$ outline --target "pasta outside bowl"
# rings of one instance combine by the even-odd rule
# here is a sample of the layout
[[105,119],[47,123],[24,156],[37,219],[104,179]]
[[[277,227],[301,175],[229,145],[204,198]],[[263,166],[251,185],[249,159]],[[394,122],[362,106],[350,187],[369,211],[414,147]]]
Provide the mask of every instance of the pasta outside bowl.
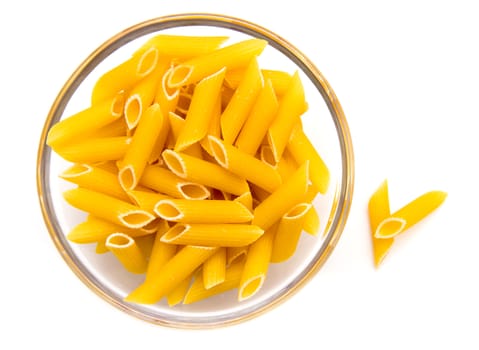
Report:
[[[63,86],[50,110],[41,135],[37,163],[37,187],[42,213],[51,238],[64,260],[83,283],[107,302],[133,316],[159,325],[183,328],[207,328],[230,325],[258,316],[291,297],[319,271],[335,247],[345,226],[351,204],[354,180],[353,148],[346,119],[340,104],[330,85],[311,61],[289,42],[265,28],[241,19],[216,14],[180,14],[156,18],[130,27],[108,40],[84,60]],[[139,55],[145,55],[146,44],[159,35],[224,38],[223,47],[250,40],[264,44],[259,55],[254,52],[245,65],[237,66],[245,50],[212,57],[207,65],[216,57],[231,61],[202,80],[194,77],[203,63],[188,56],[169,61],[170,74],[162,82],[167,97],[179,91],[172,115],[186,121],[192,110],[216,109],[222,119],[237,93],[250,71],[261,72],[262,90],[269,86],[278,105],[271,117],[275,120],[288,109],[286,99],[294,100],[293,85],[304,92],[305,103],[301,104],[296,123],[269,123],[267,134],[261,136],[250,157],[239,151],[249,147],[252,136],[241,137],[247,123],[240,128],[226,126],[216,134],[200,123],[191,136],[182,131],[170,145],[165,136],[163,152],[156,159],[150,158],[141,175],[135,173],[137,159],[128,161],[124,149],[133,147],[135,133],[149,135],[146,123],[147,115],[154,116],[164,103],[142,110],[130,100],[135,87],[118,95],[121,103],[112,105],[113,112],[118,107],[126,133],[114,148],[120,155],[106,159],[101,145],[97,144],[89,154],[88,162],[65,151],[61,156],[50,147],[54,126],[68,117],[93,106],[92,95],[105,73]],[[148,303],[136,301],[149,294],[138,287],[145,283],[145,265],[132,263],[131,254],[124,263],[114,249],[136,243],[146,262],[151,262],[157,235],[163,245],[174,242],[179,247],[175,254],[183,254],[185,260],[199,262],[187,272],[171,265],[168,277],[185,279],[184,292],[205,274],[205,261],[222,249],[227,274],[240,276],[253,250],[251,245],[273,229],[265,277],[249,287],[255,290],[252,296],[239,298],[240,277],[223,292],[189,304],[182,293],[180,303],[170,307],[165,297]],[[125,170],[118,178],[126,202],[137,208],[142,206],[134,198],[136,192],[163,196],[152,211],[133,210],[115,217],[106,225],[129,226],[122,232],[114,232],[105,240],[79,244],[66,237],[80,224],[99,214],[108,222],[109,208],[117,206],[117,201],[107,202],[96,190],[84,189],[82,184],[68,181],[68,176],[91,168],[92,164],[107,173],[117,175],[116,168]],[[309,227],[315,226],[317,233],[303,225],[294,244],[279,248],[281,239],[278,227],[284,215],[276,215],[279,207],[293,198],[285,187],[295,187],[288,178],[304,179],[304,191],[315,188],[309,200],[298,200],[286,209],[291,217],[315,211]],[[213,237],[219,230],[200,222],[210,215],[217,217],[224,210],[222,220],[235,222],[228,227],[229,233],[241,238],[225,241],[225,236]],[[146,181],[151,177],[161,188],[167,181],[167,171],[189,181],[179,191],[166,194]],[[192,178],[187,174],[195,165],[194,144],[198,144],[210,165],[198,166],[204,173]],[[214,183],[225,174],[222,168],[234,173],[238,182],[226,189]],[[327,172],[318,177],[318,160],[305,159],[308,147],[313,147]],[[159,224],[137,239],[135,225],[147,231],[145,221],[167,225],[160,237]],[[206,204],[198,209],[183,209],[175,197]],[[222,98],[209,106],[196,101],[205,101],[217,86]],[[280,164],[288,153],[296,167],[288,172]],[[103,129],[103,137],[118,136],[114,122]],[[102,182],[97,178],[94,182],[100,192],[114,182]],[[215,207],[220,201],[206,201],[219,196],[228,207]],[[193,223],[177,219],[183,215],[191,215]],[[250,190],[251,198],[245,199],[244,183]],[[208,38],[198,49],[208,51]],[[141,116],[140,123],[131,117],[135,112]],[[283,129],[288,129],[287,137],[279,137]],[[208,130],[198,137],[197,128]],[[195,242],[187,239],[198,231]],[[256,116],[253,105],[247,114]],[[102,89],[93,99],[101,100]],[[186,96],[191,99],[185,103],[180,100]],[[323,183],[318,188],[315,178]],[[81,209],[85,206],[96,214]],[[239,251],[237,260],[232,254]],[[159,54],[154,60],[162,61]],[[149,57],[142,63],[147,66]],[[76,128],[88,125],[79,123]]]

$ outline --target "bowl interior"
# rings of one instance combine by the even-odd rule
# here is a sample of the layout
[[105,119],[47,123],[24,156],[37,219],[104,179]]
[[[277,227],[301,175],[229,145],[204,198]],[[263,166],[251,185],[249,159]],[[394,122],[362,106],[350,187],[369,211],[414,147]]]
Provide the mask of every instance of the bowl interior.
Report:
[[[265,29],[244,21],[213,15],[188,15],[155,19],[130,28],[109,40],[85,60],[64,86],[53,106],[46,122],[40,146],[38,162],[38,189],[44,216],[51,235],[60,252],[73,270],[90,288],[112,304],[134,315],[152,322],[183,327],[201,327],[232,323],[249,318],[262,312],[291,294],[317,271],[329,254],[340,235],[346,219],[351,199],[353,174],[351,145],[347,127],[341,108],[328,84],[317,69],[291,45]],[[93,86],[100,75],[122,62],[149,37],[160,33],[192,35],[225,35],[229,37],[228,44],[254,36],[267,40],[269,44],[258,60],[261,68],[282,70],[291,73],[298,71],[304,86],[309,109],[302,117],[303,128],[331,171],[331,180],[327,194],[316,196],[314,204],[321,220],[319,233],[316,238],[303,232],[296,252],[292,258],[283,263],[270,265],[265,283],[260,291],[249,300],[237,302],[237,289],[191,305],[180,305],[170,308],[165,301],[149,306],[126,303],[122,299],[143,280],[143,275],[134,275],[125,271],[111,253],[97,254],[93,244],[75,244],[68,241],[65,236],[74,226],[85,218],[85,214],[68,205],[62,198],[62,192],[74,186],[58,177],[70,164],[52,152],[45,144],[45,138],[49,128],[58,121],[88,107]]]

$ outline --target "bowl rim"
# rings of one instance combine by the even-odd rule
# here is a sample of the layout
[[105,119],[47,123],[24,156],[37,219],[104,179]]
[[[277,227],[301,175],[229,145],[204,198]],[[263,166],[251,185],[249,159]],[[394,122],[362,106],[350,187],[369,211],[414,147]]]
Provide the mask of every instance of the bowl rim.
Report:
[[[157,17],[136,24],[116,34],[102,44],[83,61],[67,80],[56,97],[50,109],[41,134],[37,155],[36,178],[37,192],[43,218],[50,236],[63,259],[80,280],[91,290],[109,303],[128,314],[148,322],[164,326],[189,329],[210,328],[232,325],[252,319],[268,311],[282,303],[298,292],[308,281],[312,279],[330,256],[344,230],[351,206],[354,186],[354,159],[352,141],[347,121],[340,103],[332,88],[319,70],[304,54],[286,40],[269,30],[250,21],[222,14],[202,13],[184,13]],[[94,282],[94,276],[79,267],[62,242],[50,215],[52,205],[45,174],[49,173],[45,159],[50,159],[51,149],[46,146],[46,138],[49,129],[61,116],[70,98],[89,73],[108,56],[123,45],[144,35],[161,31],[166,29],[186,26],[214,26],[244,33],[267,40],[269,45],[273,46],[292,60],[305,73],[321,94],[329,110],[337,131],[342,158],[341,186],[337,188],[330,217],[326,227],[327,233],[320,251],[316,254],[318,258],[297,282],[278,297],[245,314],[227,319],[205,322],[173,321],[156,317],[134,309],[127,304],[119,302]]]

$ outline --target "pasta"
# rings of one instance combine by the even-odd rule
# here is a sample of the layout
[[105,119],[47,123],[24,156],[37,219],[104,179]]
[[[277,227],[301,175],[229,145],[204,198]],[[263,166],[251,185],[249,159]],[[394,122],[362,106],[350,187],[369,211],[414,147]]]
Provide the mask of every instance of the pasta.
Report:
[[447,194],[441,191],[430,191],[418,197],[400,209],[381,221],[378,225],[375,234],[375,238],[389,238],[394,237],[408,229],[423,219],[440,206],[446,198]]
[[134,240],[129,236],[123,233],[111,233],[106,240],[105,246],[111,251],[128,271],[134,273],[141,274],[146,271],[147,263],[146,259],[143,255],[140,249]]
[[202,274],[204,287],[207,289],[209,289],[219,284],[223,283],[225,279],[226,269],[226,247],[220,247],[213,255],[204,262]]
[[242,204],[238,201],[220,200],[194,200],[196,201],[177,199],[164,199],[157,202],[154,209],[156,214],[160,217],[169,221],[187,223],[239,223],[250,222],[253,217],[252,213]]
[[258,226],[246,224],[189,224],[177,223],[161,237],[162,242],[184,245],[235,247],[247,245],[253,242],[263,234],[263,230]]

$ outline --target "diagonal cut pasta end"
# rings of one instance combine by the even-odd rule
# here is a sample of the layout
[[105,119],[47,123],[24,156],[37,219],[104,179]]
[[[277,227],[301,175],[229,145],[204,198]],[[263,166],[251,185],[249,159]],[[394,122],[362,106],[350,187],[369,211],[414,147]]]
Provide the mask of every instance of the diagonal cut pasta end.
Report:
[[133,210],[123,214],[120,214],[118,217],[119,221],[125,226],[129,228],[141,228],[147,225],[156,218],[155,216],[148,212],[143,210]]
[[177,188],[179,192],[184,199],[195,200],[203,200],[209,198],[211,194],[207,187],[203,185],[197,183],[187,182],[181,182],[177,184]]
[[221,140],[215,136],[209,135],[208,138],[209,146],[213,156],[218,163],[224,168],[228,168],[228,159],[227,152]]
[[61,173],[59,177],[66,180],[78,177],[91,173],[93,169],[91,165],[85,164],[75,164],[69,168]]
[[161,241],[165,243],[172,243],[183,235],[190,230],[191,226],[187,224],[179,223],[178,223],[172,227],[161,237]]
[[135,94],[130,96],[127,100],[125,104],[124,111],[125,118],[129,131],[135,128],[139,122],[142,111],[142,103],[141,98],[139,94]]
[[135,169],[130,165],[127,165],[120,170],[118,176],[121,187],[126,191],[130,191],[134,189],[138,183],[138,179],[135,173]]
[[183,218],[184,214],[180,211],[173,201],[169,200],[161,200],[154,206],[154,211],[159,217],[169,221],[177,221]]
[[180,64],[173,69],[167,80],[167,86],[170,88],[178,88],[186,84],[193,71],[193,67],[192,66]]
[[149,49],[144,52],[140,58],[136,67],[136,74],[140,77],[144,77],[151,73],[156,67],[158,62],[159,54],[158,49],[154,47],[150,47]]
[[264,274],[260,274],[262,275],[255,276],[251,278],[244,283],[240,283],[241,286],[238,293],[238,301],[243,301],[248,299],[255,295],[261,288],[264,282],[265,278]]
[[185,165],[184,162],[181,157],[176,151],[168,149],[166,149],[166,150],[162,152],[162,157],[168,168],[176,175],[182,178],[186,178],[187,176],[187,170]]
[[391,238],[397,235],[403,231],[406,226],[407,222],[405,219],[397,217],[388,217],[381,221],[377,227],[373,237],[378,238]]

